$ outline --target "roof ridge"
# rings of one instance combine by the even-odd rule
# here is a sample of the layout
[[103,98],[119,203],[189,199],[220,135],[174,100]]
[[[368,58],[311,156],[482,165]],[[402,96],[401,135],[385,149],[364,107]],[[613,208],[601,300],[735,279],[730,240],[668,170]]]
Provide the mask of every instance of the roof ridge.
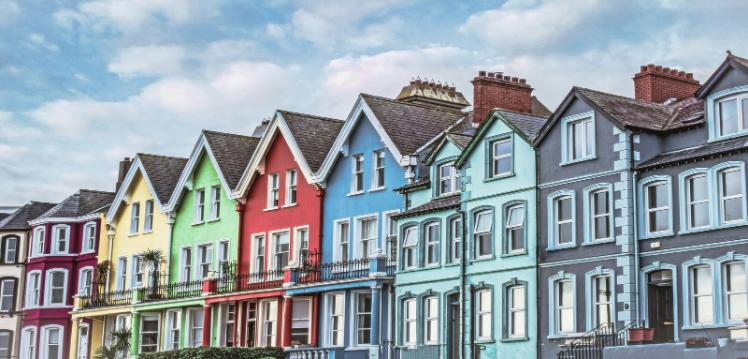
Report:
[[539,118],[542,119],[546,119],[546,120],[550,118],[550,116],[548,116],[548,117],[536,114],[518,111],[516,110],[512,110],[501,108],[493,108],[494,111],[507,112],[526,116]]
[[636,103],[642,105],[667,110],[671,108],[666,105],[657,103],[644,101],[629,97],[621,95],[587,88],[578,86],[573,87],[579,90],[593,92],[599,94],[615,97]]
[[204,129],[201,131],[204,133],[208,133],[221,135],[238,137],[251,138],[259,138],[254,136],[249,135],[245,135],[233,133],[219,131]]
[[278,109],[278,112],[291,114],[304,116],[313,118],[323,120],[338,122],[345,122],[342,120],[330,117],[321,116],[298,112],[286,110]]
[[408,102],[394,99],[382,96],[365,93],[360,93],[361,96],[366,96],[396,103],[409,106],[416,107],[432,111],[442,112],[457,113],[463,113],[463,111],[455,109],[456,108],[442,107],[430,106],[422,104]]
[[186,160],[187,158],[182,157],[172,156],[163,155],[146,153],[139,152],[135,154],[138,156],[144,156],[161,158],[172,159]]
[[79,188],[79,192],[88,192],[106,194],[114,194],[114,192],[102,190],[81,189],[80,190]]

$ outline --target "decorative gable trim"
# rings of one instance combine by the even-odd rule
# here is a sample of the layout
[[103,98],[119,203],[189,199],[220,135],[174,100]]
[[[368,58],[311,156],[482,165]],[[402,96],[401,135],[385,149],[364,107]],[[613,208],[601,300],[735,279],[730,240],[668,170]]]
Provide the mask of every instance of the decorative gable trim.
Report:
[[136,155],[131,166],[126,175],[122,184],[117,192],[112,205],[106,215],[107,222],[112,222],[114,219],[120,206],[125,202],[125,197],[130,188],[137,173],[140,172],[144,179],[151,194],[152,198],[159,208],[162,214],[168,212],[165,204],[160,202],[153,185],[147,173],[144,168],[139,155]]
[[712,88],[722,77],[731,68],[748,73],[748,67],[736,60],[736,56],[729,52],[727,56],[720,65],[710,76],[696,92],[694,96],[700,99],[704,99]]

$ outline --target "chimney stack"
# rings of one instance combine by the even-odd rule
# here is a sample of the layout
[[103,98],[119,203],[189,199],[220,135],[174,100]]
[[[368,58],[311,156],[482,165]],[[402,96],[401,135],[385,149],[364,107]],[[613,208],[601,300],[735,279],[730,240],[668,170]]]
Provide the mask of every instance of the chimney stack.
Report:
[[652,64],[640,66],[640,72],[634,75],[635,97],[638,100],[657,103],[663,103],[672,99],[680,100],[694,95],[700,86],[699,81],[695,80],[692,73],[688,73],[679,70]]
[[501,72],[495,72],[479,71],[477,76],[472,81],[474,93],[473,104],[473,122],[479,124],[483,122],[489,114],[492,109],[497,108],[527,113],[531,113],[531,96],[533,88],[527,84],[525,79],[506,75]]
[[124,181],[124,179],[132,164],[132,160],[130,157],[126,157],[121,161],[119,162],[118,175],[115,191],[118,191]]

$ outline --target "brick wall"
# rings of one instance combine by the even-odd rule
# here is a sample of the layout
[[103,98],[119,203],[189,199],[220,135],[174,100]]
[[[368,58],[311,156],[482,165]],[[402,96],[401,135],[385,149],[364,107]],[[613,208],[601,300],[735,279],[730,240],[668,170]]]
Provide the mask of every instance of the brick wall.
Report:
[[501,73],[496,73],[483,71],[479,71],[478,76],[474,78],[472,82],[474,91],[473,106],[473,122],[480,123],[484,121],[492,109],[497,108],[527,113],[531,113],[531,99],[532,87],[527,84],[525,79],[520,79],[516,77],[505,76]]
[[662,103],[673,98],[678,100],[692,96],[700,86],[700,82],[692,78],[694,74],[665,67],[649,64],[640,68],[640,72],[634,76],[635,94],[636,99],[649,102]]

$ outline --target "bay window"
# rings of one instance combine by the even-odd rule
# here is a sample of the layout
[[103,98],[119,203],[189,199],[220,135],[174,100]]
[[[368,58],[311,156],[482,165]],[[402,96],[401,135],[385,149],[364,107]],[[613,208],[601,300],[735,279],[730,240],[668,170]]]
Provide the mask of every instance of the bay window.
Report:
[[96,240],[96,223],[87,223],[83,229],[83,238],[81,252],[86,253],[94,252],[96,248],[95,246]]
[[47,305],[58,306],[65,305],[66,297],[67,272],[63,270],[52,270],[47,272],[45,280],[45,296],[46,294],[45,303]]
[[32,271],[27,275],[26,292],[26,301],[25,306],[31,308],[40,306],[40,294],[41,276],[41,272],[37,271]]
[[44,252],[46,234],[45,227],[41,226],[34,229],[33,237],[32,256],[41,256]]
[[61,359],[63,356],[62,327],[57,325],[53,326],[43,327],[42,335],[41,337],[42,343],[41,347],[43,359]]
[[52,254],[67,254],[69,250],[70,238],[70,227],[66,225],[57,225],[53,227]]

